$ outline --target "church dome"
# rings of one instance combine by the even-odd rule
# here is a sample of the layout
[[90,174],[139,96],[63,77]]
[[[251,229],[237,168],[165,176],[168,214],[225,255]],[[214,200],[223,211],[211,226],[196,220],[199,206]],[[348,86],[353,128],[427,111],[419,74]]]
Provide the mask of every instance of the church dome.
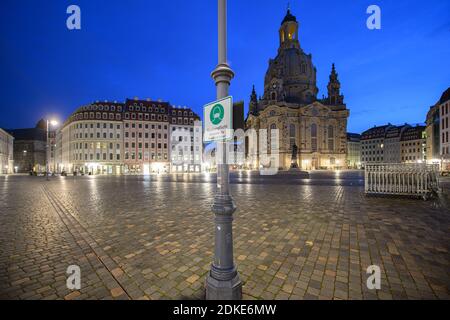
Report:
[[267,104],[282,101],[301,105],[308,104],[316,100],[318,90],[316,86],[316,70],[312,62],[312,58],[310,54],[306,54],[301,48],[298,38],[298,29],[299,25],[295,16],[292,15],[289,8],[279,31],[280,41],[280,46],[278,50],[278,54],[275,58],[270,60],[265,79],[264,96],[263,98]]
[[276,92],[277,100],[282,100],[293,103],[311,103],[315,98],[317,93],[316,82],[316,71],[312,61],[311,56],[296,48],[289,48],[279,52],[278,56],[270,62],[266,75],[265,82],[265,92],[268,99],[272,92]]

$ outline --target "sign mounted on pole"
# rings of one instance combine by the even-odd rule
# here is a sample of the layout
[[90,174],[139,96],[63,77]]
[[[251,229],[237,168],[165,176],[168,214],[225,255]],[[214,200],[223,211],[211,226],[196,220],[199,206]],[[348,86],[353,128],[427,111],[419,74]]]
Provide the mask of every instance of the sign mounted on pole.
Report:
[[228,97],[215,101],[204,106],[204,119],[205,127],[204,138],[204,142],[222,141],[231,140],[233,137],[233,104],[232,97],[228,95]]

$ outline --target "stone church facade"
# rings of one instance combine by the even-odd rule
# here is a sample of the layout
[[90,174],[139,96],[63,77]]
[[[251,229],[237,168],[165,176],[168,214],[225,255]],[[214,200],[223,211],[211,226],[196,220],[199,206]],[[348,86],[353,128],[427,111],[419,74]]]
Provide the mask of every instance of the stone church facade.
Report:
[[[344,102],[344,97],[340,92],[340,84],[334,63],[329,78],[327,98],[317,99],[318,90],[316,83],[316,69],[313,64],[311,54],[306,54],[301,47],[298,37],[298,22],[289,9],[279,31],[280,44],[276,58],[269,61],[269,66],[265,77],[264,94],[259,100],[254,87],[250,98],[249,111],[246,121],[246,130],[253,129],[259,134],[261,129],[266,129],[269,137],[268,149],[270,150],[270,133],[272,129],[279,129],[279,169],[285,170],[297,166],[304,170],[341,168],[346,166],[347,143],[346,138],[349,111]],[[247,166],[256,169],[261,168],[260,157],[257,153],[247,152]]]

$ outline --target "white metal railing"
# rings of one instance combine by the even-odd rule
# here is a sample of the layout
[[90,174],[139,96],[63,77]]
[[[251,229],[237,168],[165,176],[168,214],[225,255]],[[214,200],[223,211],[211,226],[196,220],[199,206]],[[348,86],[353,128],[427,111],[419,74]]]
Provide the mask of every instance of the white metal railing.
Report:
[[401,195],[420,196],[426,198],[439,190],[439,166],[434,164],[377,164],[375,165],[366,165],[365,172],[365,194],[372,194]]

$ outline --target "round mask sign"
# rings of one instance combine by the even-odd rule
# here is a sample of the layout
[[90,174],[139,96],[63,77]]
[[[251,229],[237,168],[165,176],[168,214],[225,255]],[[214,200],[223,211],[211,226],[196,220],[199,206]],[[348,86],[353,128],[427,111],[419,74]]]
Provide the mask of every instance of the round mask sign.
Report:
[[210,115],[210,119],[212,123],[212,124],[217,125],[223,120],[224,116],[224,109],[222,105],[220,104],[216,104],[211,110]]

